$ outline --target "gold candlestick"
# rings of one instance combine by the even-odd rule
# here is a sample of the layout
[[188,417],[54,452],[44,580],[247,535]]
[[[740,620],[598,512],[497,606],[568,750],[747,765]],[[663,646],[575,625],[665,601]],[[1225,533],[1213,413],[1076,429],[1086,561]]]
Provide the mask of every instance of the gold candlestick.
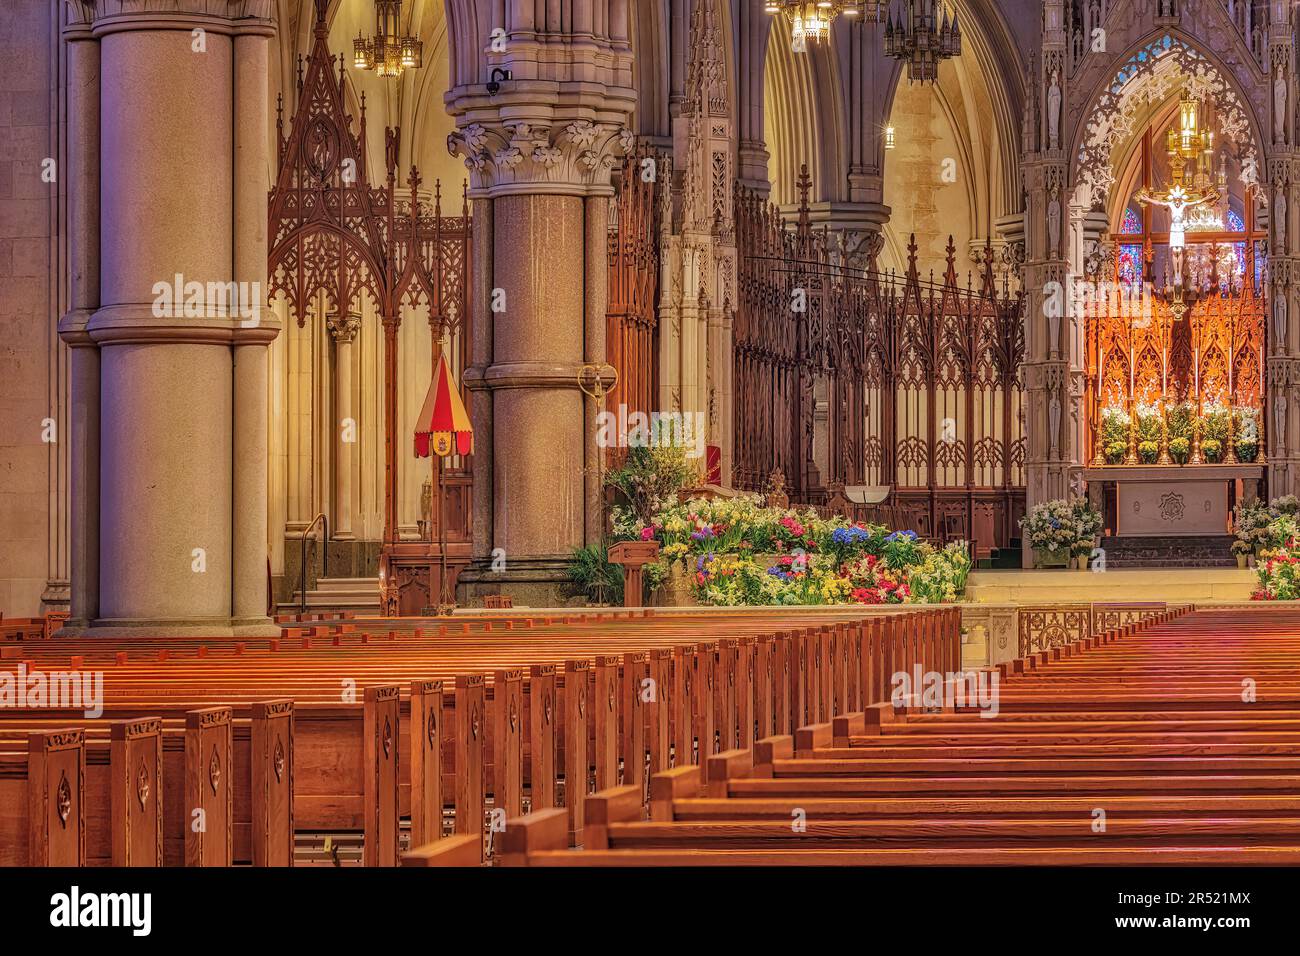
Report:
[[1163,465],[1172,464],[1172,459],[1169,454],[1168,445],[1168,423],[1162,408],[1161,415],[1161,427],[1160,450],[1159,457],[1157,463]]
[[1091,463],[1093,467],[1100,467],[1106,464],[1103,446],[1104,440],[1104,431],[1103,427],[1104,417],[1104,409],[1099,398],[1096,408],[1096,423],[1094,441],[1094,455]]
[[1226,464],[1235,464],[1240,463],[1235,452],[1235,415],[1232,404],[1227,405],[1228,413],[1228,429],[1226,442],[1227,446],[1222,460]]
[[1129,436],[1127,454],[1124,460],[1124,464],[1129,465],[1134,465],[1138,464],[1137,446],[1137,426],[1136,403],[1130,398],[1129,409]]

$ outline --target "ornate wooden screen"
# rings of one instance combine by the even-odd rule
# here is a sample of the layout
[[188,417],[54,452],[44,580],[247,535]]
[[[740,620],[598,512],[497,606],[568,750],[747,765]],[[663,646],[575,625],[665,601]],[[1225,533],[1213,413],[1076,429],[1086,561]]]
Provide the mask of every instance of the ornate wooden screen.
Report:
[[[649,413],[658,407],[658,295],[660,223],[659,155],[640,149],[625,158],[620,176],[616,178],[616,195],[611,198],[608,225],[608,293],[606,323],[606,361],[617,370],[617,383],[605,398],[606,408],[625,404],[629,415],[634,412]],[[624,457],[627,450],[615,447],[606,450],[607,461],[613,466]],[[643,174],[646,159],[655,164],[651,169],[657,174],[648,177]]]
[[732,484],[739,488],[762,490],[775,470],[781,473],[793,498],[803,501],[818,483],[812,463],[812,365],[804,358],[807,339],[805,312],[795,311],[795,288],[804,288],[791,268],[797,263],[796,235],[786,228],[776,208],[749,191],[738,187],[735,205],[737,225],[738,273],[737,280],[738,306],[733,325],[734,450]]
[[[426,311],[432,328],[435,353],[445,330],[454,345],[450,353],[458,374],[463,368],[469,329],[470,222],[466,205],[458,218],[442,216],[440,186],[435,186],[432,206],[420,196],[422,181],[418,168],[410,168],[404,195],[397,186],[400,131],[385,129],[386,185],[371,186],[366,158],[366,114],[363,94],[357,130],[344,106],[344,58],[333,56],[328,46],[327,0],[315,0],[316,20],[311,54],[298,68],[297,103],[286,136],[281,102],[277,124],[279,169],[269,208],[269,299],[282,296],[300,327],[322,296],[328,313],[357,310],[364,296],[377,310],[384,330],[385,520],[381,573],[391,570],[395,554],[402,552],[405,571],[385,575],[390,583],[403,576],[407,585],[429,590],[427,574],[419,569],[436,555],[436,546],[424,543],[413,549],[397,539],[398,449],[405,444],[397,434],[398,334],[404,310]],[[469,553],[468,462],[453,462],[448,517],[457,558]]]
[[[1162,297],[1148,294],[1132,298],[1110,295],[1094,297],[1082,304],[1086,331],[1091,453],[1096,460],[1097,423],[1103,408],[1117,407],[1131,413],[1136,404],[1189,403],[1199,410],[1212,402],[1263,411],[1265,390],[1266,300],[1248,280],[1239,290],[1211,289],[1189,305],[1182,320],[1175,317],[1171,304]],[[1260,413],[1261,449],[1267,449],[1268,417]]]
[[[1024,450],[1018,370],[1024,348],[1020,297],[996,287],[989,255],[977,283],[957,284],[954,247],[949,242],[945,272],[940,282],[921,280],[912,241],[906,275],[882,275],[875,266],[880,242],[868,245],[866,269],[847,268],[836,260],[826,236],[809,227],[806,174],[800,182],[802,200],[797,224],[787,228],[773,208],[747,192],[737,202],[737,239],[740,252],[740,307],[735,322],[736,442],[734,484],[761,489],[774,469],[783,472],[793,500],[844,507],[844,485],[889,486],[888,504],[871,515],[929,536],[973,536],[982,552],[1009,544],[1024,504]],[[827,403],[825,475],[814,464],[814,403],[819,394]]]
[[873,305],[880,318],[871,324],[872,338],[869,350],[879,367],[880,387],[867,386],[868,405],[880,408],[881,453],[868,449],[865,483],[892,486],[894,503],[921,533],[944,536],[956,533],[974,538],[980,551],[1006,546],[1016,534],[1016,520],[1023,511],[1024,451],[1019,368],[1023,353],[1021,300],[996,287],[989,254],[976,286],[969,275],[964,287],[959,285],[950,238],[942,281],[919,279],[914,238],[910,243],[907,273],[874,282],[879,296]]

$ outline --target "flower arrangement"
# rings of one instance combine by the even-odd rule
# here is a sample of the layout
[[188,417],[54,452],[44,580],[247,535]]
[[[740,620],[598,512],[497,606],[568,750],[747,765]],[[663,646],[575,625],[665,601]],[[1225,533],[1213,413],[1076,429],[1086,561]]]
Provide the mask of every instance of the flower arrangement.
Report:
[[1071,511],[1076,527],[1076,539],[1071,552],[1077,557],[1090,557],[1102,528],[1102,517],[1099,511],[1092,507],[1088,499],[1079,496],[1071,502]]
[[1034,550],[1055,557],[1068,558],[1077,536],[1075,522],[1070,504],[1060,499],[1037,504],[1020,521],[1020,525]]
[[1230,424],[1232,433],[1232,446],[1238,459],[1248,463],[1258,460],[1260,445],[1259,409],[1247,406],[1230,407],[1219,400],[1203,405],[1199,419],[1194,406],[1190,402],[1148,404],[1140,402],[1135,404],[1132,415],[1118,405],[1103,408],[1100,437],[1102,454],[1107,464],[1116,465],[1127,461],[1130,437],[1134,442],[1140,464],[1154,464],[1160,460],[1162,442],[1167,441],[1168,456],[1177,464],[1184,465],[1191,461],[1198,424],[1201,457],[1205,463],[1221,463],[1228,451]]
[[1039,565],[1066,564],[1071,557],[1090,554],[1096,537],[1101,529],[1101,516],[1085,498],[1077,498],[1070,501],[1060,499],[1044,502],[1034,506],[1027,515],[1020,519],[1021,528],[1035,552]]
[[1276,515],[1267,504],[1257,500],[1253,502],[1238,502],[1233,511],[1233,524],[1235,535],[1233,549],[1235,553],[1257,553],[1269,544],[1269,524]]
[[921,563],[909,572],[907,585],[914,603],[954,603],[964,591],[971,564],[968,549],[961,544],[954,543],[925,557]]
[[1203,406],[1201,433],[1201,449],[1202,455],[1207,463],[1219,463],[1224,457],[1228,436],[1230,409],[1221,403],[1216,402]]
[[1300,513],[1300,499],[1293,495],[1284,495],[1272,500],[1269,506],[1271,512],[1279,516],[1284,515],[1295,515]]
[[1252,600],[1300,600],[1300,531],[1294,514],[1282,514],[1272,520],[1268,527],[1269,542],[1277,542],[1273,546],[1264,548],[1260,553],[1260,560],[1256,567],[1258,587],[1252,594]]
[[853,522],[841,516],[823,518],[812,510],[765,508],[755,495],[728,499],[670,499],[644,522],[627,509],[616,509],[613,522],[615,539],[660,542],[660,561],[646,566],[647,580],[658,583],[668,577],[671,566],[683,568],[698,601],[721,606],[931,603],[960,601],[971,566],[969,551],[964,542],[937,549],[910,530],[892,531],[880,525]]
[[1240,406],[1233,408],[1235,436],[1235,451],[1239,460],[1246,463],[1252,463],[1257,459],[1259,450],[1259,432],[1258,409]]
[[1295,553],[1294,548],[1284,552],[1273,554],[1256,567],[1256,571],[1259,587],[1251,594],[1252,600],[1300,600],[1300,554]]
[[1130,427],[1130,416],[1124,409],[1116,406],[1108,406],[1102,412],[1102,440],[1105,459],[1108,464],[1120,464],[1126,456],[1128,448],[1128,438]]

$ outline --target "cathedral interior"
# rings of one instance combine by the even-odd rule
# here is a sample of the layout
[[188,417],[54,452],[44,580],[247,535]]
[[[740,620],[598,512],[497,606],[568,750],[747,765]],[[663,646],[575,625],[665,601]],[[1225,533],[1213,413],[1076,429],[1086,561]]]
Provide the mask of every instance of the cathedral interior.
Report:
[[[1300,861],[1300,272],[1300,18],[1296,0],[5,0],[0,5],[0,866],[39,871],[5,906],[53,927],[107,925],[90,878],[48,897],[54,867],[243,867],[239,891],[160,879],[155,916],[192,940],[275,922],[332,934],[367,890],[358,883],[254,882],[267,867],[727,867],[706,889],[674,872],[672,903],[765,929],[814,898],[805,884],[744,883],[739,867],[886,867],[867,892],[878,912],[917,911],[910,930],[988,925],[1040,939],[1152,909],[1112,868],[1294,866]],[[371,885],[367,946],[415,933],[389,916],[436,909],[439,927],[542,935],[518,910],[543,882],[521,880],[499,897],[463,881]],[[550,884],[575,935],[605,890],[619,919],[668,900],[662,871],[643,896],[616,880]],[[1241,909],[1166,913],[1175,928],[1250,925]],[[1087,867],[1106,894],[1044,884],[1033,868]],[[994,877],[940,884],[962,867],[1000,868]],[[148,935],[148,901],[127,916]],[[753,914],[768,891],[786,906]],[[754,889],[736,908],[714,897]],[[1235,891],[1204,906],[1245,906]]]

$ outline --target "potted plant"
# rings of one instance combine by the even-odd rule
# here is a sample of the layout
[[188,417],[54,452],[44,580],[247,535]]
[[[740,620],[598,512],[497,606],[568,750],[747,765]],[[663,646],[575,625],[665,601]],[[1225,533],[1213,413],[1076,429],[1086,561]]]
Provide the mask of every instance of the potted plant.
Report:
[[1247,568],[1249,559],[1252,555],[1252,547],[1249,542],[1239,539],[1232,541],[1231,550],[1236,559],[1238,568],[1243,569]]
[[1222,442],[1215,438],[1204,438],[1201,443],[1201,448],[1202,454],[1208,464],[1220,463],[1222,456]]
[[1144,464],[1155,464],[1159,455],[1159,442],[1150,440],[1145,440],[1138,443],[1138,452],[1139,460]]
[[607,548],[602,544],[581,547],[574,550],[566,570],[572,591],[584,597],[591,606],[608,606],[613,603],[622,603],[624,579],[622,566],[609,562]]
[[1177,464],[1182,465],[1187,463],[1190,455],[1191,443],[1186,437],[1180,436],[1179,437],[1171,438],[1169,442],[1169,453],[1171,457]]

